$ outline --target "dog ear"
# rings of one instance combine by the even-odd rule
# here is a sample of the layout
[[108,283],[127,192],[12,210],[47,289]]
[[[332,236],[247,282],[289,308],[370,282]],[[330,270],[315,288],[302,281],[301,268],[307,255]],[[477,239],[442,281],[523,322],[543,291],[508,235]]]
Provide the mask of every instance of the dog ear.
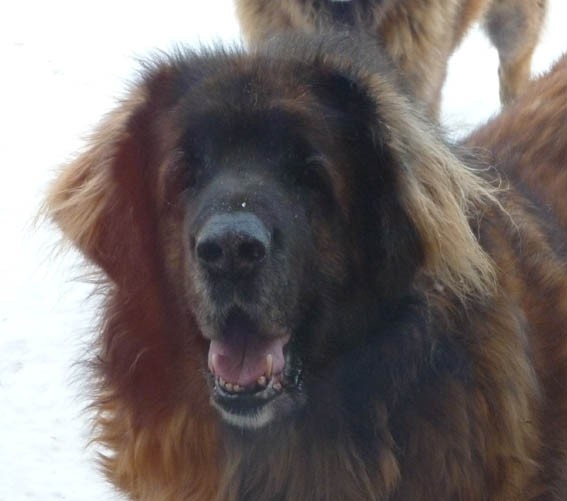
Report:
[[[442,140],[438,131],[425,117],[418,106],[405,96],[395,76],[386,71],[368,74],[366,70],[352,70],[347,67],[345,71],[331,73],[317,87],[318,94],[335,109],[343,111],[341,127],[352,127],[347,136],[358,137],[366,133],[373,144],[373,150],[353,167],[357,169],[358,190],[366,193],[353,192],[354,205],[361,200],[373,200],[371,206],[359,207],[357,220],[352,224],[367,224],[356,233],[366,235],[364,244],[372,250],[372,262],[380,262],[381,269],[373,271],[390,297],[397,288],[412,280],[416,272],[434,283],[439,288],[463,300],[469,295],[484,295],[492,289],[495,279],[495,273],[491,259],[481,247],[473,230],[475,215],[498,206],[492,186],[465,165]],[[381,273],[386,262],[386,268],[394,271],[389,280]]]
[[397,91],[388,79],[380,76],[370,76],[369,81],[370,91],[375,100],[377,117],[382,122],[375,128],[387,131],[383,142],[397,165],[397,188],[403,209],[416,231],[423,250],[423,265],[420,272],[443,290],[463,300],[470,295],[484,295],[492,291],[495,281],[495,271],[492,261],[481,246],[473,228],[482,212],[499,208],[492,185],[463,163],[440,137],[439,131],[421,114],[415,105]]
[[146,98],[143,92],[139,91],[124,102],[103,121],[90,140],[90,146],[74,161],[67,165],[50,189],[47,202],[48,211],[68,239],[83,252],[86,257],[101,267],[114,281],[119,281],[122,273],[127,273],[125,269],[121,270],[120,263],[126,262],[135,248],[140,246],[142,236],[135,223],[141,223],[141,218],[135,212],[141,208],[137,202],[143,178],[144,160],[140,150],[141,142],[135,131],[135,124]]
[[85,151],[64,168],[49,190],[46,205],[48,215],[55,221],[65,236],[91,261],[103,269],[111,280],[120,285],[141,279],[150,272],[156,261],[156,227],[155,200],[156,166],[159,161],[159,143],[154,130],[160,113],[166,111],[179,97],[181,86],[175,81],[174,66],[154,64],[147,73],[142,83],[132,90],[127,98],[103,120],[92,136]]

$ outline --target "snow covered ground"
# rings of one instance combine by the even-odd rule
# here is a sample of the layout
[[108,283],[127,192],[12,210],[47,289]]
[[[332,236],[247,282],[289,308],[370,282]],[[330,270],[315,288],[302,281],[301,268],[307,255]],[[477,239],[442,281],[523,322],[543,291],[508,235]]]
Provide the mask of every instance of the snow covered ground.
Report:
[[[156,4],[127,0],[100,0],[94,2],[23,0],[6,0],[0,8],[0,205],[0,225],[3,243],[0,249],[0,501],[39,500],[120,500],[103,481],[93,461],[94,451],[85,448],[87,431],[80,385],[72,380],[77,371],[72,364],[81,357],[91,336],[93,300],[86,300],[90,287],[74,279],[80,274],[75,254],[56,256],[53,251],[59,235],[46,225],[31,227],[44,191],[57,166],[66,161],[81,145],[81,139],[113,103],[136,68],[135,58],[157,48],[166,49],[177,43],[192,44],[214,40],[236,41],[239,35],[230,0],[185,1],[161,0]],[[482,34],[476,29],[453,58],[444,97],[444,121],[450,131],[461,133],[497,111],[497,55]],[[534,62],[535,73],[541,73],[567,48],[567,3],[563,0],[551,0],[548,25]]]

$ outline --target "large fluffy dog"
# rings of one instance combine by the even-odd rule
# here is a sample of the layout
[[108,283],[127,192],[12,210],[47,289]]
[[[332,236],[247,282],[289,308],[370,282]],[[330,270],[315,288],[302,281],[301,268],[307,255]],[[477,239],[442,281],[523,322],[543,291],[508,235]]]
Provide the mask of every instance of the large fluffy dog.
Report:
[[98,345],[93,361],[97,439],[109,451],[103,461],[110,480],[136,500],[559,500],[567,497],[567,247],[561,218],[565,216],[565,137],[567,60],[535,92],[550,102],[540,109],[520,102],[513,134],[506,116],[489,126],[490,141],[479,133],[475,147],[521,142],[520,171],[468,167],[397,90],[372,43],[329,37],[325,40],[280,39],[258,53],[184,53],[149,64],[140,83],[98,129],[88,150],[65,169],[52,188],[48,204],[52,216],[69,239],[103,272],[106,298]]
[[460,42],[473,22],[482,17],[485,28],[500,57],[500,96],[503,103],[508,105],[523,89],[529,81],[532,54],[537,43],[544,16],[547,0],[276,0],[236,0],[237,11],[245,37],[254,44],[270,38],[274,34],[291,28],[309,32],[331,27],[336,28],[365,30],[380,39],[389,54],[398,67],[404,73],[410,87],[418,99],[426,105],[433,116],[438,114],[441,96],[441,89],[445,78],[448,59]]

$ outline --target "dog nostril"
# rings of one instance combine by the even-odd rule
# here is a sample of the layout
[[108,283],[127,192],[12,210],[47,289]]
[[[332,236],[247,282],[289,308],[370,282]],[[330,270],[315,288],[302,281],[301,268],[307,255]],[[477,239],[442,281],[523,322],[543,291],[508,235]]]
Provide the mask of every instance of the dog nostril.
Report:
[[256,215],[249,213],[214,214],[206,223],[196,237],[195,253],[201,267],[218,276],[240,277],[251,273],[259,268],[270,251],[270,234],[263,222]]
[[240,262],[253,264],[254,263],[259,262],[265,257],[266,253],[266,248],[260,241],[254,240],[250,241],[243,242],[239,245],[238,250],[238,258]]
[[199,259],[209,264],[213,264],[219,261],[223,256],[223,250],[221,246],[217,243],[213,241],[207,241],[197,244],[197,255]]

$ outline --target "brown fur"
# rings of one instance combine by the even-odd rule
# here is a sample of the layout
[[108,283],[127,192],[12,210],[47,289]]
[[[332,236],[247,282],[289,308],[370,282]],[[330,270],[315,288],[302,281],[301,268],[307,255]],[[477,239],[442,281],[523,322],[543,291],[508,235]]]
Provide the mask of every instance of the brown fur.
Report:
[[[564,55],[547,75],[532,83],[518,102],[471,135],[466,141],[467,146],[488,154],[490,163],[497,165],[518,186],[529,193],[534,204],[545,208],[548,217],[563,229],[563,235],[567,234],[567,55]],[[549,257],[544,242],[525,242],[526,254],[531,257],[523,264],[538,282],[547,282],[547,295],[536,289],[522,295],[523,307],[537,319],[537,326],[532,332],[536,367],[542,378],[547,400],[547,408],[543,409],[542,428],[550,445],[544,452],[541,461],[548,473],[546,484],[550,490],[557,492],[557,500],[567,491],[567,400],[566,396],[567,368],[567,324],[548,314],[550,310],[560,312],[567,312],[567,293],[565,289],[565,263]],[[511,283],[510,287],[514,294],[519,294],[517,283]],[[539,335],[548,332],[549,336]]]
[[[387,74],[368,73],[365,65],[332,49],[321,58],[308,42],[307,47],[283,45],[281,53],[292,58],[273,59],[278,51],[248,55],[189,55],[157,62],[127,99],[102,124],[86,152],[63,170],[51,189],[47,203],[49,212],[67,238],[101,269],[108,288],[95,364],[96,437],[110,452],[102,459],[109,479],[134,500],[413,500],[563,500],[567,495],[566,465],[567,451],[567,259],[565,235],[542,204],[531,202],[532,193],[564,215],[565,198],[554,188],[565,180],[566,83],[567,59],[529,91],[555,104],[536,108],[526,98],[475,134],[469,144],[511,161],[500,172],[512,184],[505,189],[490,186],[491,177],[467,168],[395,87]],[[334,71],[347,75],[370,97],[381,122],[371,124],[373,137],[389,151],[399,179],[396,195],[416,232],[424,257],[410,284],[419,301],[408,309],[419,321],[407,324],[402,336],[380,337],[378,346],[365,345],[337,356],[337,370],[322,376],[317,397],[321,408],[293,426],[273,426],[247,442],[225,432],[209,402],[205,380],[206,346],[188,301],[190,284],[183,277],[187,251],[184,243],[183,208],[171,200],[171,176],[177,165],[176,141],[182,132],[185,94],[193,93],[193,79],[208,75],[206,93],[214,101],[215,85],[250,77],[272,100],[270,106],[290,106],[311,113],[316,100],[312,86],[301,83],[309,67],[318,75]],[[338,373],[356,366],[364,380],[381,373],[366,383],[378,393],[353,411],[370,427],[375,456],[367,457],[340,411]],[[349,174],[340,170],[342,204],[350,207]],[[340,270],[340,255],[322,254],[321,265]],[[246,98],[255,99],[252,86],[246,88]],[[313,122],[325,130],[316,115]]]
[[[381,40],[386,50],[408,81],[410,88],[419,100],[424,103],[432,116],[436,117],[439,112],[442,86],[446,76],[448,58],[458,46],[473,22],[482,18],[486,30],[500,57],[500,96],[503,104],[509,104],[520,94],[529,81],[531,68],[531,59],[542,27],[547,0],[355,0],[347,3],[339,2],[307,0],[236,0],[237,13],[245,36],[250,43],[256,45],[280,31],[292,28],[310,32],[325,28],[349,25],[366,30]],[[332,9],[347,9],[353,12],[343,19],[333,16]]]
[[535,81],[526,91],[520,102],[516,103],[478,130],[466,141],[467,145],[489,151],[491,155],[490,161],[500,163],[508,175],[529,186],[542,204],[548,204],[567,232],[567,171],[564,167],[567,156],[567,138],[565,134],[567,127],[567,119],[564,112],[567,92],[567,56],[563,56],[555,65],[548,75]]

